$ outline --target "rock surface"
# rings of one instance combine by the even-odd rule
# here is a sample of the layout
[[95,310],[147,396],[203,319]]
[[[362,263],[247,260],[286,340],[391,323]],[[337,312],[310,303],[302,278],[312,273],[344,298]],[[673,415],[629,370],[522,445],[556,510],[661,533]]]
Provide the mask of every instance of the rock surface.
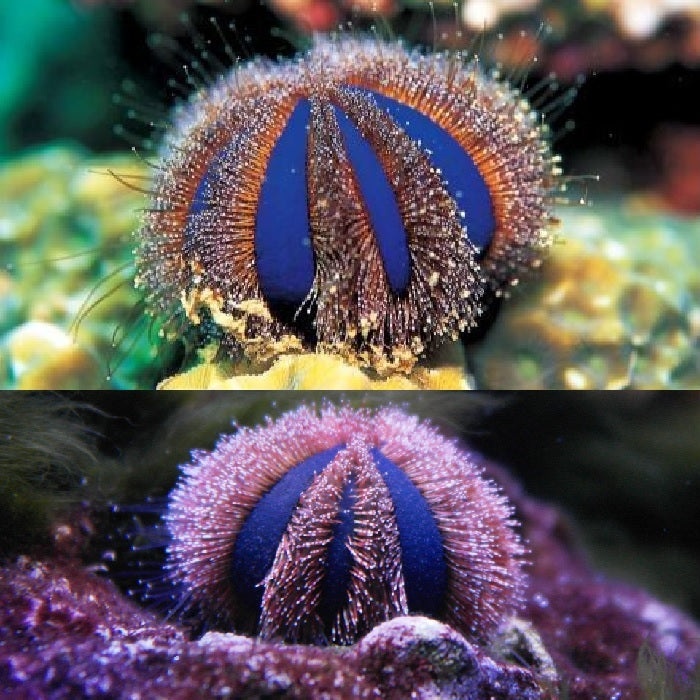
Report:
[[272,695],[288,698],[400,698],[410,696],[421,698],[492,698],[534,700],[541,697],[536,680],[530,670],[494,661],[446,625],[423,617],[401,617],[380,625],[355,646],[346,649],[268,643],[229,633],[209,632],[197,641],[188,641],[184,632],[124,598],[113,585],[71,562],[42,562],[23,557],[0,572],[0,598],[6,603],[0,615],[0,685],[11,697],[154,697],[185,698],[206,696],[223,697],[256,697]]

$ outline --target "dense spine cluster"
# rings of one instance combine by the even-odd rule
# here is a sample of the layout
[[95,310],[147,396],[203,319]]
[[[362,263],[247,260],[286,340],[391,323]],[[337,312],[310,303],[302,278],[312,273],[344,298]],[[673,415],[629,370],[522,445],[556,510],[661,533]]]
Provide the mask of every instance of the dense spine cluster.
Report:
[[394,408],[372,411],[326,406],[320,412],[304,406],[265,426],[222,437],[213,452],[197,452],[171,496],[165,520],[170,533],[167,570],[187,601],[218,626],[301,643],[352,643],[382,621],[413,611],[444,620],[473,639],[484,640],[519,605],[524,579],[521,568],[524,549],[514,529],[511,508],[492,483],[483,478],[469,455],[430,426]]
[[153,312],[185,316],[195,325],[206,319],[217,325],[226,345],[260,361],[278,352],[313,348],[339,354],[380,371],[407,370],[439,343],[477,325],[485,295],[499,294],[527,268],[537,265],[550,237],[551,203],[558,171],[538,116],[515,90],[482,72],[476,61],[466,61],[458,55],[409,53],[399,44],[344,38],[318,40],[309,53],[294,61],[275,63],[258,60],[236,69],[191,101],[165,142],[163,163],[154,180],[155,199],[139,235],[138,281]]

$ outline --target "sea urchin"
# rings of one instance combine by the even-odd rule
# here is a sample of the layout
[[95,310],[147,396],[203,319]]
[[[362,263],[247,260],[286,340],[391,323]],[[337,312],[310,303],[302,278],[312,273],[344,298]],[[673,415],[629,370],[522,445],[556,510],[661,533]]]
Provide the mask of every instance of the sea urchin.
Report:
[[183,602],[202,611],[217,626],[295,642],[350,644],[383,620],[413,612],[442,619],[474,639],[485,640],[505,617],[518,607],[523,586],[522,561],[524,549],[514,529],[511,509],[494,484],[482,477],[472,458],[455,443],[442,437],[435,428],[393,407],[371,411],[326,405],[319,411],[305,405],[265,425],[221,437],[213,452],[196,451],[171,495],[165,520],[171,536],[167,554],[169,576],[183,592]]
[[537,265],[551,236],[548,231],[558,170],[540,117],[517,91],[458,54],[408,52],[398,43],[345,37],[317,39],[309,52],[294,61],[272,62],[258,59],[236,68],[187,103],[164,141],[164,156],[153,183],[153,202],[139,235],[137,282],[151,311],[213,329],[223,348],[261,362],[283,352],[313,349],[340,355],[379,372],[410,371],[415,362],[444,341],[476,326],[486,298],[515,283],[524,269]]

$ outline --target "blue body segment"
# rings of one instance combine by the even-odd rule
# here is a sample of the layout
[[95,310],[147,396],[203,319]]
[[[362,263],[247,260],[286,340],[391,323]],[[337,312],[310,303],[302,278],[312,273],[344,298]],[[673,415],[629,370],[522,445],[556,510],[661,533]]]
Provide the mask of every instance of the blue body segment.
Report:
[[315,475],[321,472],[344,446],[342,444],[311,456],[285,473],[257,503],[244,522],[235,541],[231,564],[231,585],[242,606],[250,606],[251,610],[258,609],[261,603],[263,588],[258,586],[272,566],[277,548],[301,495],[310,485]]
[[268,302],[300,306],[312,287],[314,276],[314,258],[311,244],[306,163],[308,143],[308,130],[310,115],[310,102],[302,98],[294,107],[282,132],[271,152],[257,205],[255,236],[255,249],[258,278],[261,289]]
[[412,140],[416,141],[420,140],[422,149],[430,151],[429,157],[434,166],[442,171],[442,178],[449,193],[457,203],[458,211],[463,211],[465,215],[461,222],[466,226],[468,238],[474,245],[483,250],[490,244],[496,225],[491,196],[487,185],[470,156],[448,132],[419,111],[396,100],[371,90],[357,89],[361,93],[373,97],[379,107],[390,115]]
[[224,163],[230,146],[221,150],[209,163],[196,189],[191,202],[185,227],[184,235],[185,245],[193,244],[197,229],[197,224],[198,216],[209,209],[212,190],[219,180],[219,169],[223,161]]
[[369,217],[379,249],[390,288],[394,294],[399,295],[405,291],[410,281],[411,267],[407,236],[394,193],[381,164],[369,143],[363,137],[353,122],[339,107],[335,106],[335,113],[345,144],[348,156],[353,168]]
[[427,502],[418,489],[403,471],[381,453],[380,448],[372,448],[372,455],[390,493],[394,507],[399,535],[402,568],[409,611],[437,617],[442,613],[447,587],[447,563],[444,556],[443,543],[437,524]]
[[218,181],[218,167],[222,154],[220,154],[212,160],[199,183],[192,200],[189,212],[189,216],[200,214],[209,208],[209,199],[212,185]]
[[347,546],[348,541],[353,531],[355,523],[353,510],[356,502],[356,492],[354,483],[350,481],[344,487],[339,506],[338,521],[334,526],[332,532],[332,539],[328,546],[325,568],[326,575],[323,584],[322,592],[318,606],[318,613],[326,625],[330,629],[337,613],[341,610],[347,599],[346,594],[350,584],[350,573],[352,568],[353,560],[351,553]]

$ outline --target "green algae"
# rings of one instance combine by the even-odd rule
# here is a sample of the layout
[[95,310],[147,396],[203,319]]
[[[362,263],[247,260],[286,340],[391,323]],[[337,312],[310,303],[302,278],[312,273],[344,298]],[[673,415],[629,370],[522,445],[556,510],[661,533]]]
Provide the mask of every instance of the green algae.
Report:
[[59,143],[24,153],[0,169],[0,256],[4,264],[0,274],[0,387],[37,388],[129,388],[154,385],[158,343],[148,337],[149,321],[141,311],[139,295],[133,287],[132,231],[137,227],[144,196],[121,183],[111,173],[143,175],[144,165],[132,157],[120,154],[96,157],[72,145]]
[[661,655],[656,653],[646,645],[640,649],[637,661],[637,674],[643,700],[698,700],[700,696],[700,669],[695,672],[692,678],[684,679],[679,678],[675,675],[667,659]]
[[57,518],[76,506],[88,491],[88,481],[97,468],[97,453],[92,435],[78,413],[86,407],[65,397],[47,394],[30,396],[5,392],[0,394],[0,508],[4,524],[0,531],[0,553],[6,555],[46,541],[52,524]]

